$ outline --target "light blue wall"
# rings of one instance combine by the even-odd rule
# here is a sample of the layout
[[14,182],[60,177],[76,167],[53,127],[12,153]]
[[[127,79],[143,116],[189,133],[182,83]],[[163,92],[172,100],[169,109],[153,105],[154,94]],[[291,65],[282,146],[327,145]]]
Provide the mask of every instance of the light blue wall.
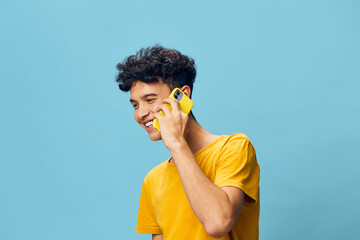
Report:
[[143,178],[149,170],[169,156],[161,142],[152,143],[142,129],[134,121],[128,95],[119,91],[115,82],[116,64],[140,48],[157,43],[180,50],[196,60],[198,72],[194,92],[194,113],[201,124],[210,131],[217,134],[246,133],[255,145],[261,169],[261,202],[260,239],[268,240],[307,239],[359,239],[360,193],[359,189],[360,131],[360,27],[360,1],[296,1],[292,0],[258,1],[56,1],[35,0],[31,1],[1,0],[0,6],[0,240],[150,239],[148,235],[134,234],[140,189]]

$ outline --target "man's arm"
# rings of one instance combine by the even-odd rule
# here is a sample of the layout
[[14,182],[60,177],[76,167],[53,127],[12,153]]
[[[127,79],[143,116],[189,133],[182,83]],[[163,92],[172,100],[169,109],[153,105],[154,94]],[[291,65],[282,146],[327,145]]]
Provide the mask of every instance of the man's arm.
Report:
[[152,236],[152,240],[163,240],[163,235],[161,234],[153,234]]
[[221,237],[229,232],[234,224],[241,210],[244,200],[244,194],[241,189],[234,187],[227,187],[219,188],[211,182],[201,170],[188,146],[184,144],[182,144],[171,150],[172,154],[189,202],[196,215],[204,227],[207,233],[213,237]]
[[203,225],[207,233],[213,237],[220,237],[226,234],[230,231],[240,212],[244,201],[244,194],[241,189],[234,187],[227,187],[219,188],[208,179],[197,163],[184,137],[188,116],[180,110],[179,104],[175,100],[167,99],[163,101],[172,105],[172,112],[165,104],[159,110],[164,111],[165,117],[155,112],[154,115],[159,121],[161,126],[161,134],[164,145],[168,148],[172,155],[174,160],[186,194],[190,204],[194,212],[199,220]]

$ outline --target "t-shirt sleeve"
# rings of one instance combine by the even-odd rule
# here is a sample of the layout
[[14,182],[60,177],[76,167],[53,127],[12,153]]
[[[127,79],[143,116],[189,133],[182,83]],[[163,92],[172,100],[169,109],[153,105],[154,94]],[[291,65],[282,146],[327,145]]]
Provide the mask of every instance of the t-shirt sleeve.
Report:
[[157,223],[154,212],[153,207],[146,188],[146,178],[143,183],[141,193],[139,207],[138,216],[137,221],[136,232],[140,233],[153,234],[160,234],[162,233]]
[[252,202],[257,202],[259,197],[259,186],[260,170],[257,162],[255,150],[249,139],[245,136],[241,135],[236,135],[230,137],[221,150],[219,159],[216,166],[216,177],[213,183],[219,187],[232,186],[240,188],[243,192],[253,200]]

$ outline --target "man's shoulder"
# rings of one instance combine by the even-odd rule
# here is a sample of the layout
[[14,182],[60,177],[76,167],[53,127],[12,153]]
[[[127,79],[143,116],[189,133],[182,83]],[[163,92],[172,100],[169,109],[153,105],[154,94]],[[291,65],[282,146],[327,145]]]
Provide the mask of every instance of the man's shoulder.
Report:
[[155,178],[158,178],[159,176],[163,176],[164,172],[165,170],[166,172],[167,165],[171,163],[167,162],[169,161],[169,159],[165,161],[164,161],[153,168],[149,171],[147,175],[146,175],[144,180],[147,181],[151,180]]
[[226,146],[228,144],[234,144],[238,143],[241,144],[245,142],[250,142],[250,141],[246,134],[242,133],[234,133],[236,134],[228,135],[223,135],[221,136],[222,138],[220,142],[219,140],[219,144]]
[[228,135],[222,135],[222,138],[210,149],[218,149],[214,151],[217,151],[220,155],[218,156],[225,154],[229,154],[239,152],[249,151],[247,150],[255,151],[251,141],[249,139],[246,134],[242,133],[234,133],[236,134]]
[[249,139],[246,134],[242,133],[234,133],[236,134],[229,135],[228,138],[230,140],[249,140]]
[[235,134],[227,136],[226,140],[224,142],[223,149],[226,148],[234,148],[232,149],[242,148],[246,146],[253,148],[252,142],[250,140],[245,133],[236,133]]

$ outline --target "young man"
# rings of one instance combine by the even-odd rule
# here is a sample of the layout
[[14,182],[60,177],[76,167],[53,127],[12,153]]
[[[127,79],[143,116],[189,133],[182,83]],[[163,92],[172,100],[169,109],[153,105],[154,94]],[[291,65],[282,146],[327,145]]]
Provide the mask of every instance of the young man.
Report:
[[[182,112],[177,101],[168,97],[174,87],[180,88],[187,96],[191,97],[196,72],[193,60],[175,50],[154,46],[156,47],[142,49],[135,55],[129,56],[124,62],[117,65],[119,72],[117,80],[122,91],[130,91],[130,101],[134,108],[134,116],[139,125],[145,129],[153,141],[162,140],[172,157],[151,170],[144,180],[141,192],[136,232],[152,234],[152,239],[186,240],[193,239],[197,240],[218,238],[223,239],[244,239],[249,240],[258,239],[259,199],[259,167],[257,162],[254,148],[248,138],[243,134],[225,135],[217,136],[206,131],[196,120],[192,112],[188,115]],[[156,117],[159,121],[161,133],[154,129],[152,123]],[[160,109],[164,112],[164,116],[159,113]],[[172,110],[168,108],[167,103],[171,106]]]

